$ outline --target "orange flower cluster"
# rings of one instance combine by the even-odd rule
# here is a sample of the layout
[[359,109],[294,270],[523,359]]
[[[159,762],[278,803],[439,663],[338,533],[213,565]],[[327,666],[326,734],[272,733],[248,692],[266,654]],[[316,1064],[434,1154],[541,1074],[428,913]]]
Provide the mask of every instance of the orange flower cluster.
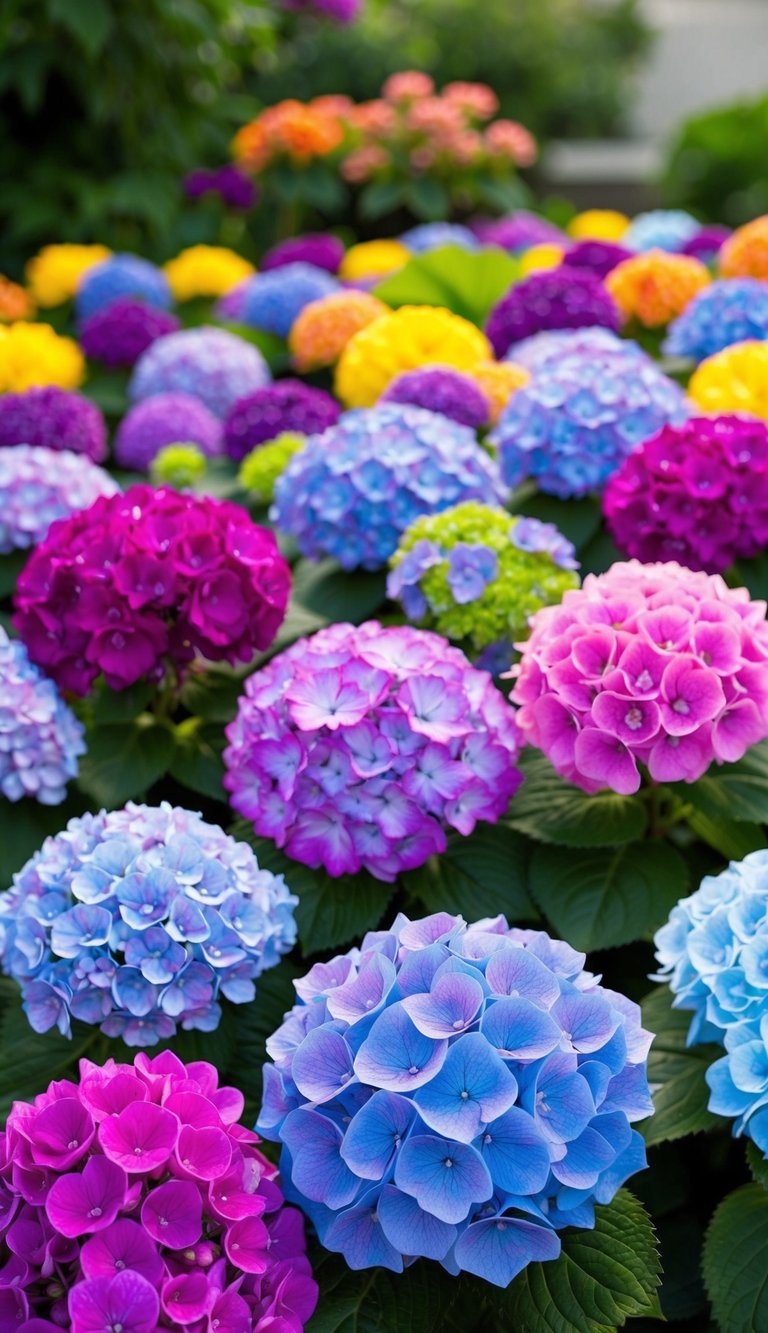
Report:
[[305,104],[295,99],[287,99],[265,110],[254,120],[239,130],[233,141],[234,158],[240,166],[256,174],[261,172],[277,159],[286,156],[298,164],[306,164],[314,158],[328,155],[342,143],[344,136],[342,117],[352,104],[344,97],[324,97]]
[[768,280],[768,216],[763,215],[736,229],[722,247],[719,254],[719,272],[725,277],[750,277],[764,280]]
[[35,314],[35,305],[30,295],[23,287],[0,274],[0,322],[11,322],[28,319]]
[[651,249],[621,262],[605,277],[605,285],[621,310],[624,320],[637,319],[644,327],[655,328],[663,326],[682,312],[688,304],[710,281],[708,270],[697,258]]

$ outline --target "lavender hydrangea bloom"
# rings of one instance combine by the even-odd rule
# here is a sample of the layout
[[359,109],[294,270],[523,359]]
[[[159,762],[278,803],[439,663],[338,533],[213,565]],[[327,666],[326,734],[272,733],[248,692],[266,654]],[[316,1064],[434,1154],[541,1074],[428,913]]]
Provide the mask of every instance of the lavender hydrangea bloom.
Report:
[[488,245],[495,245],[513,252],[520,252],[538,244],[568,245],[568,238],[559,228],[545,218],[529,211],[521,209],[504,218],[480,221],[472,225],[472,230],[481,243]]
[[179,320],[166,310],[157,309],[141,300],[126,295],[97,310],[83,321],[80,336],[82,349],[88,358],[99,361],[109,367],[132,367],[144,351],[159,338],[179,329]]
[[574,268],[562,263],[558,268],[536,272],[515,285],[493,308],[486,323],[486,331],[497,357],[501,358],[514,343],[542,330],[601,326],[615,332],[621,326],[621,315],[618,307],[599,277],[588,269]]
[[471,430],[425,409],[388,403],[374,408],[346,412],[331,429],[311,439],[277,481],[271,516],[279,527],[296,537],[302,554],[314,560],[331,554],[345,569],[382,567],[396,548],[400,534],[421,514],[439,511],[463,500],[475,499],[493,506],[506,496],[495,464],[485,453]]
[[284,240],[266,252],[261,262],[261,271],[265,272],[295,263],[304,263],[334,274],[339,270],[345,251],[343,243],[335,236],[325,233],[309,233]]
[[647,355],[635,341],[624,339],[609,329],[597,326],[588,326],[580,329],[556,330],[545,330],[523,339],[510,347],[504,359],[520,365],[533,372],[549,361],[557,361],[570,354],[587,354],[618,351],[638,354],[647,359]]
[[217,306],[217,316],[227,318],[284,338],[288,336],[292,325],[304,307],[311,302],[340,290],[340,283],[325,270],[305,262],[292,262],[278,268],[253,275],[237,285]]
[[22,444],[85,455],[98,464],[107,456],[106,425],[101,411],[82,395],[53,386],[31,388],[21,393],[7,393],[0,396],[0,449]]
[[765,341],[768,337],[768,283],[755,279],[746,277],[717,280],[697,294],[670,326],[662,351],[669,355],[691,358],[698,362],[735,343],[748,340]]
[[161,310],[169,310],[173,302],[171,288],[162,270],[148,261],[131,254],[114,254],[102,262],[87,269],[81,277],[75,299],[76,315],[80,323],[120,297],[129,297],[143,301],[147,304]]
[[122,420],[115,435],[114,446],[115,459],[119,466],[129,470],[146,471],[162,448],[170,444],[182,442],[196,444],[208,458],[223,452],[222,426],[220,422],[198,397],[181,391],[160,393],[138,403],[128,411]]
[[14,802],[28,796],[45,805],[56,805],[65,799],[67,782],[78,775],[78,756],[85,752],[84,728],[60,696],[55,685],[29,660],[25,646],[19,640],[11,640],[0,627],[0,791],[5,798]]
[[72,1018],[98,1025],[107,1036],[120,1036],[128,1045],[151,1045],[183,1028],[213,1031],[221,1019],[220,998],[244,1004],[254,1000],[254,980],[291,948],[297,936],[292,911],[297,901],[280,877],[259,868],[252,850],[190,812],[163,804],[156,808],[129,803],[123,810],[71,819],[65,830],[47,841],[15,877],[12,887],[0,897],[0,962],[4,971],[21,984],[24,1007],[32,1028],[41,1033],[55,1026],[67,1036]]
[[294,432],[309,436],[323,431],[336,423],[341,411],[339,404],[328,392],[295,379],[284,379],[265,387],[236,401],[227,415],[224,425],[224,447],[229,456],[239,461],[259,445],[272,440],[284,432]]
[[342,1254],[354,1270],[380,1265],[399,1273],[413,1255],[438,1260],[452,1275],[464,1270],[505,1288],[529,1262],[557,1258],[561,1228],[594,1226],[594,1205],[609,1203],[625,1179],[645,1166],[644,1144],[631,1124],[652,1113],[645,1068],[651,1035],[641,1028],[639,1007],[583,971],[585,956],[540,931],[510,929],[503,916],[467,925],[461,917],[442,912],[415,922],[400,914],[389,930],[368,934],[360,948],[316,966],[295,984],[300,1000],[266,1044],[273,1063],[266,1066],[259,1131],[283,1145],[282,1174],[286,1194],[311,1217],[324,1247]]
[[418,225],[403,233],[399,239],[413,254],[422,254],[447,246],[456,246],[467,251],[476,251],[482,247],[476,235],[467,227],[446,222],[433,222]]
[[116,494],[120,488],[110,475],[84,455],[22,444],[7,448],[0,448],[0,492],[4,500],[0,512],[0,555],[37,545],[45,536],[54,521],[90,506],[98,497]]
[[700,222],[684,210],[659,209],[641,213],[636,216],[622,236],[622,245],[635,252],[643,252],[655,249],[659,249],[675,253],[681,252],[686,244],[701,228]]
[[141,401],[160,393],[182,391],[200,399],[216,417],[222,419],[237,400],[269,383],[272,376],[264,358],[256,347],[231,332],[210,326],[182,330],[159,339],[149,347],[137,362],[128,387],[129,397],[134,401]]
[[448,366],[435,365],[421,367],[396,375],[379,399],[380,403],[390,402],[414,405],[443,415],[474,430],[480,430],[487,424],[491,408],[486,396],[470,376]]

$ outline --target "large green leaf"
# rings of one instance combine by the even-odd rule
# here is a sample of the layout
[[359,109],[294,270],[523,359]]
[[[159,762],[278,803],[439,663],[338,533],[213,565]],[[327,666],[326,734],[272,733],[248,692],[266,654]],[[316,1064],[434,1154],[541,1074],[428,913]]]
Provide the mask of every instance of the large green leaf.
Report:
[[168,727],[158,724],[149,715],[143,714],[131,723],[102,726],[90,732],[87,739],[88,751],[81,761],[79,784],[83,791],[108,809],[119,807],[128,799],[140,797],[169,770],[175,754],[174,734]]
[[522,835],[505,826],[480,824],[468,838],[456,833],[449,835],[446,851],[403,877],[409,890],[429,912],[444,911],[460,913],[469,921],[503,913],[511,923],[537,920],[538,914],[527,891],[527,865],[531,845]]
[[213,1056],[222,1074],[221,1081],[236,1086],[246,1097],[244,1122],[252,1125],[260,1109],[263,1065],[267,1058],[265,1041],[278,1027],[297,999],[292,981],[304,971],[287,957],[256,980],[256,999],[250,1004],[233,1006],[227,1011],[232,1023],[233,1037],[233,1052],[228,1064]]
[[716,1128],[724,1122],[707,1110],[709,1091],[704,1074],[711,1063],[723,1054],[720,1048],[707,1044],[687,1046],[686,1041],[691,1019],[690,1012],[672,1008],[670,990],[665,986],[657,986],[642,1003],[643,1025],[656,1035],[648,1059],[648,1078],[653,1091],[655,1114],[643,1123],[642,1130],[648,1146],[681,1138],[689,1134]]
[[50,17],[61,24],[79,43],[90,57],[96,56],[103,48],[113,23],[113,17],[108,0],[48,0],[48,10]]
[[444,307],[483,328],[491,309],[520,277],[519,263],[503,250],[492,248],[474,253],[452,244],[412,258],[401,270],[387,278],[375,288],[375,294],[393,309],[406,305],[428,305]]
[[718,1326],[722,1333],[757,1333],[768,1328],[768,1195],[761,1185],[755,1183],[744,1186],[726,1197],[716,1210],[706,1235],[703,1256],[704,1281]]
[[530,863],[529,886],[534,899],[560,936],[578,949],[588,951],[626,944],[645,936],[663,924],[671,909],[687,889],[687,869],[683,858],[666,843],[648,840],[644,842],[626,843],[614,848],[567,849],[550,845],[540,845],[534,849]]
[[645,806],[641,798],[621,796],[607,790],[589,795],[559,776],[544,755],[528,747],[521,756],[520,765],[526,779],[512,800],[507,820],[513,827],[540,841],[572,847],[610,846],[632,841],[641,837],[646,829],[647,815]]
[[682,802],[691,804],[711,818],[768,824],[768,741],[762,741],[750,749],[742,759],[732,764],[712,767],[703,777],[693,784],[676,784],[673,789]]
[[761,826],[753,822],[714,818],[695,808],[691,808],[685,819],[696,836],[730,860],[742,860],[748,853],[765,847],[765,833]]
[[176,728],[176,747],[169,772],[181,785],[198,794],[223,802],[228,800],[222,784],[224,769],[222,754],[225,743],[222,727],[218,723],[200,724],[198,718],[190,718]]
[[378,1267],[354,1273],[339,1256],[325,1252],[313,1265],[314,1275],[319,1284],[321,1294],[318,1309],[306,1327],[306,1333],[442,1333],[446,1329],[445,1314],[457,1280],[446,1277],[439,1265],[421,1260],[400,1275]]
[[29,798],[13,803],[0,797],[0,892],[10,886],[12,877],[41,846],[47,836],[54,835],[64,829],[69,819],[82,813],[87,803],[74,792],[59,806],[44,806]]
[[100,1038],[98,1028],[74,1023],[72,1039],[65,1038],[55,1030],[42,1034],[34,1033],[22,1009],[18,988],[12,983],[4,981],[2,985],[2,999],[5,1005],[0,1020],[0,1116],[4,1120],[14,1099],[31,1100],[48,1086],[51,1080],[67,1075],[76,1077],[78,1059],[89,1051]]

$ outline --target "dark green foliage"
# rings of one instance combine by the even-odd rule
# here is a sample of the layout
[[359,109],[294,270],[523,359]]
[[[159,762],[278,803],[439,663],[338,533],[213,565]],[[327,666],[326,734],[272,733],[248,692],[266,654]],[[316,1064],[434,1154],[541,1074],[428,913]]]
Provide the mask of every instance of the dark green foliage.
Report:
[[686,121],[672,143],[665,163],[662,184],[665,203],[670,206],[686,208],[709,221],[736,226],[768,211],[768,161],[764,150],[768,133],[768,97],[750,101],[741,101],[706,112]]

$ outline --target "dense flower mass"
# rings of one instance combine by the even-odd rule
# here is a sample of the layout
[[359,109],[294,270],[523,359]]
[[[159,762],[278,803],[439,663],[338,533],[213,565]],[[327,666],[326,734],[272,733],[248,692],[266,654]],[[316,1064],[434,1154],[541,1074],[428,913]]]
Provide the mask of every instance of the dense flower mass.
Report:
[[401,235],[400,240],[412,254],[420,254],[451,245],[467,250],[474,251],[480,248],[479,240],[467,226],[446,222],[434,222],[417,225]]
[[737,228],[723,244],[718,254],[718,268],[723,277],[751,277],[764,280],[768,279],[768,215],[763,215]]
[[65,799],[67,782],[78,775],[78,758],[85,750],[83,727],[61,698],[53,682],[49,680],[30,662],[25,648],[19,641],[10,639],[0,627],[0,791],[3,797],[14,802],[27,796],[45,805],[56,805]]
[[331,294],[305,306],[291,327],[288,344],[296,369],[303,373],[334,365],[353,336],[382,315],[388,313],[388,307],[371,294],[362,291],[348,290]]
[[399,914],[390,930],[368,934],[359,948],[314,967],[295,984],[300,999],[266,1045],[274,1063],[265,1066],[260,1131],[283,1144],[283,1188],[311,1216],[324,1247],[342,1253],[353,1270],[379,1265],[400,1273],[411,1255],[437,1260],[453,1275],[466,1271],[504,1288],[530,1262],[557,1258],[561,1228],[594,1226],[594,1205],[608,1203],[626,1179],[646,1166],[642,1136],[630,1126],[652,1112],[645,1065],[652,1036],[641,1027],[639,1006],[582,971],[586,957],[542,931],[510,929],[503,915],[467,925],[461,917],[441,912],[414,922]]
[[400,373],[434,363],[437,356],[441,365],[469,371],[478,363],[491,357],[491,347],[483,333],[467,320],[443,308],[424,306],[405,306],[383,316],[358,332],[347,344],[338,363],[334,391],[347,407],[367,407],[373,405],[396,376]]
[[622,261],[631,257],[631,252],[623,245],[613,242],[595,239],[584,239],[573,245],[567,253],[567,264],[571,267],[588,269],[602,279]]
[[624,321],[636,320],[642,325],[649,328],[661,327],[681,314],[698,293],[710,283],[710,275],[701,260],[685,255],[669,254],[662,250],[654,249],[625,260],[610,271],[605,280],[606,287],[619,308]]
[[714,224],[701,227],[684,245],[682,253],[688,254],[700,259],[707,264],[712,264],[718,259],[720,250],[732,233],[730,228]]
[[296,537],[301,553],[313,560],[331,554],[345,569],[382,567],[394,551],[401,533],[421,514],[437,512],[465,499],[495,505],[505,496],[496,467],[470,429],[424,409],[396,404],[385,404],[376,408],[345,413],[334,427],[313,438],[291,462],[276,484],[272,516],[278,527]]
[[480,388],[469,374],[441,365],[432,365],[401,373],[392,380],[379,401],[414,405],[438,413],[475,430],[481,430],[488,424],[490,413],[490,404]]
[[527,210],[519,210],[505,218],[480,221],[474,224],[472,229],[482,244],[495,245],[515,253],[526,250],[535,245],[551,243],[557,245],[565,243],[567,239],[559,228],[544,217]]
[[513,344],[543,330],[558,330],[592,326],[600,326],[617,331],[621,323],[619,310],[598,276],[586,269],[570,267],[565,263],[556,268],[534,273],[515,285],[494,307],[487,321],[486,330],[497,356],[502,357]]
[[768,736],[768,632],[764,602],[751,602],[746,588],[730,589],[720,576],[693,572],[673,562],[645,565],[635,561],[614,564],[604,575],[588,575],[581,589],[565,593],[561,606],[545,608],[534,616],[512,697],[520,706],[517,717],[528,741],[544,751],[558,772],[590,793],[606,787],[625,795],[639,790],[641,778],[637,763],[644,764],[654,782],[696,781],[711,764],[739,760],[750,746]]
[[83,321],[80,333],[80,343],[87,357],[101,362],[109,368],[131,368],[146,349],[159,338],[179,329],[179,320],[168,311],[159,309],[135,297],[126,296],[118,298],[97,310]]
[[181,444],[164,445],[155,456],[150,466],[150,475],[153,482],[160,485],[167,485],[179,490],[192,488],[206,474],[208,463],[207,457],[197,444]]
[[697,367],[688,385],[688,397],[702,410],[709,413],[743,412],[768,421],[768,342],[750,340],[729,346],[707,358]]
[[615,543],[622,552],[645,561],[676,560],[690,568],[722,573],[737,559],[755,557],[768,545],[768,426],[762,422],[739,416],[695,417],[677,426],[666,426],[632,453],[609,481],[603,498],[604,513]]
[[22,444],[86,455],[94,462],[102,462],[106,456],[106,425],[101,411],[91,402],[77,393],[61,389],[55,386],[30,388],[22,393],[8,393],[0,397],[0,449]]
[[258,446],[243,460],[238,475],[238,482],[251,493],[251,497],[259,503],[267,505],[272,502],[277,481],[287,467],[291,459],[306,445],[307,437],[295,432],[283,432],[274,439]]
[[534,480],[541,490],[565,499],[600,489],[634,448],[665,424],[682,420],[687,415],[683,391],[639,351],[630,347],[626,350],[584,351],[541,361],[529,383],[514,394],[488,439],[497,448],[503,481],[517,487],[527,476]]
[[100,497],[110,497],[119,493],[119,487],[110,475],[86,456],[42,447],[22,444],[11,447],[0,447],[0,492],[2,499],[0,510],[0,555],[16,550],[26,550],[39,544],[45,537],[55,520],[65,518],[89,507]]
[[578,587],[574,547],[551,525],[472,502],[465,502],[439,514],[420,517],[404,533],[390,563],[387,595],[400,600],[408,617],[465,646],[473,656],[496,645],[503,670],[510,664],[513,643],[527,634],[529,617],[543,605],[559,602],[566,589]]
[[213,1031],[221,1021],[221,998],[237,1004],[254,1000],[254,980],[291,948],[297,935],[292,911],[298,900],[290,894],[282,877],[260,868],[252,849],[194,813],[169,806],[150,807],[130,803],[122,810],[75,818],[28,861],[0,899],[0,964],[20,984],[25,1011],[32,1027],[40,1033],[55,1027],[69,1036],[72,1018],[101,1026],[101,1031],[134,1046],[150,1046],[183,1028]]
[[347,250],[339,268],[339,277],[345,281],[353,283],[371,278],[383,277],[397,270],[406,264],[410,256],[409,250],[399,241],[392,239],[378,239],[358,243]]
[[612,243],[621,241],[630,224],[630,219],[625,213],[611,209],[587,209],[573,216],[567,226],[568,235],[576,241],[594,241]]
[[206,298],[222,296],[254,273],[254,265],[227,247],[198,244],[185,249],[165,264],[163,270],[176,300],[181,302],[197,298]]
[[309,233],[288,239],[277,244],[265,254],[261,264],[262,271],[267,271],[295,263],[305,263],[333,274],[337,272],[344,256],[345,248],[342,242],[335,236],[325,233]]
[[0,325],[0,392],[22,392],[32,387],[53,385],[66,389],[78,389],[85,376],[85,358],[74,339],[58,335],[49,324],[18,321],[8,325]]
[[618,352],[646,355],[636,342],[622,338],[607,328],[587,326],[581,329],[542,331],[522,340],[511,347],[507,355],[513,363],[531,372],[536,371],[548,361],[558,362],[564,357],[576,353],[584,356],[606,352]]
[[271,374],[262,354],[256,347],[231,332],[210,326],[202,326],[183,330],[157,340],[142,356],[136,365],[128,387],[129,397],[136,402],[157,394],[172,391],[186,392],[198,398],[219,418],[224,418],[235,401],[270,382]]
[[216,1067],[201,1061],[186,1065],[168,1050],[153,1059],[140,1053],[132,1063],[80,1061],[80,1079],[54,1082],[31,1102],[15,1101],[3,1137],[3,1214],[0,1223],[3,1263],[0,1285],[4,1328],[39,1333],[66,1327],[72,1333],[154,1333],[161,1328],[177,1333],[206,1328],[224,1333],[300,1333],[315,1308],[318,1293],[305,1252],[304,1225],[298,1210],[285,1206],[274,1168],[258,1149],[259,1138],[237,1122],[243,1111],[243,1095],[233,1087],[219,1087]]
[[699,293],[670,327],[662,349],[666,354],[685,357],[699,361],[733,344],[749,340],[768,340],[768,284],[755,279],[744,278],[716,281]]
[[339,290],[339,282],[324,269],[305,262],[294,262],[251,276],[230,292],[220,310],[225,317],[286,339],[295,320],[308,304]]
[[115,254],[86,270],[79,279],[75,299],[76,315],[81,322],[118,298],[131,297],[159,309],[169,309],[172,303],[171,288],[162,270],[148,261],[132,254]]
[[15,624],[33,659],[64,688],[83,696],[102,672],[110,688],[123,689],[143,678],[162,680],[169,662],[182,671],[198,653],[209,661],[245,661],[270,645],[285,615],[291,577],[272,534],[252,522],[245,510],[229,502],[138,485],[121,494],[97,501],[91,508],[55,525],[26,565],[17,585]]
[[222,424],[200,399],[187,392],[174,391],[160,393],[135,404],[123,417],[115,435],[114,446],[115,459],[118,465],[129,470],[146,471],[160,450],[170,444],[181,442],[197,444],[206,456],[214,456],[223,452]]
[[238,462],[256,447],[286,432],[297,433],[308,436],[324,431],[338,420],[341,409],[333,397],[323,389],[317,388],[295,379],[284,379],[261,389],[238,400],[229,411],[224,423],[224,443],[227,454]]
[[339,623],[293,645],[247,679],[236,718],[227,729],[225,786],[235,809],[252,821],[257,834],[272,838],[292,858],[336,876],[365,870],[389,882],[401,871],[414,868],[445,848],[447,827],[469,835],[479,820],[495,823],[503,814],[522,777],[514,766],[520,742],[514,712],[486,673],[473,668],[462,653],[435,634],[406,627],[385,628],[372,620],[358,627]]
[[0,322],[11,322],[33,318],[36,312],[36,306],[32,295],[23,287],[0,274]]
[[26,265],[25,276],[37,304],[43,308],[56,306],[74,297],[82,275],[95,265],[104,261],[110,257],[111,251],[103,245],[85,245],[64,243],[44,246]]
[[499,361],[490,360],[478,362],[466,373],[477,384],[489,405],[488,424],[495,425],[503,410],[515,392],[529,382],[530,374],[528,370],[513,361]]
[[655,249],[676,253],[681,251],[685,245],[700,229],[701,223],[690,214],[682,210],[668,209],[658,209],[638,214],[622,234],[622,242],[627,248],[636,252],[645,252]]
[[563,246],[552,243],[543,243],[531,247],[519,256],[519,276],[524,279],[534,273],[559,267],[565,261],[565,251]]

